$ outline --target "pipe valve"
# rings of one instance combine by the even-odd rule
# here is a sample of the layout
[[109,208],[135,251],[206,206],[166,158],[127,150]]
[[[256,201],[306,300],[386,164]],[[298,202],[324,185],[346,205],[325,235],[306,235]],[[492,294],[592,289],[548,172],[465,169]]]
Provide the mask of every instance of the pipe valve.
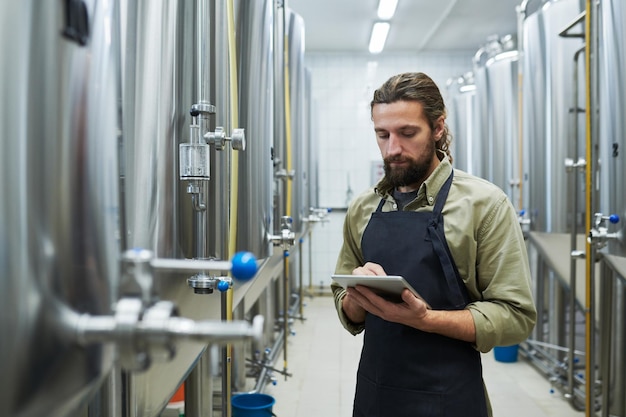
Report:
[[232,278],[225,276],[216,277],[203,274],[197,274],[188,278],[187,281],[188,285],[193,289],[195,294],[212,294],[216,288],[221,292],[226,291],[232,287]]
[[233,130],[231,136],[227,137],[223,128],[224,127],[216,127],[215,132],[207,132],[204,136],[208,144],[211,144],[215,146],[217,150],[223,150],[225,147],[225,142],[230,140],[232,149],[241,151],[245,151],[246,146],[245,133],[244,128],[237,128]]
[[575,163],[574,160],[570,158],[566,158],[564,163],[566,172],[569,173],[573,172],[576,168],[580,171],[584,171],[586,167],[586,160],[582,158],[579,158]]
[[332,210],[331,208],[318,208],[310,207],[309,211],[310,213],[308,217],[303,219],[303,222],[314,223],[324,222],[328,222],[329,220],[327,217]]
[[523,209],[519,211],[518,216],[518,221],[522,230],[523,234],[525,238],[527,237],[530,231],[531,225],[531,220],[528,216],[526,210]]
[[622,238],[620,232],[608,232],[607,220],[610,223],[615,224],[619,223],[620,219],[619,215],[613,214],[606,216],[601,213],[596,213],[594,216],[594,226],[589,233],[588,242],[595,245],[599,249],[605,247],[610,240],[618,239]]
[[281,228],[280,235],[271,235],[270,240],[277,246],[281,246],[285,250],[287,250],[295,244],[295,234],[292,229],[292,225],[293,219],[289,216],[281,216]]
[[[113,315],[95,316],[88,314],[79,315],[68,312],[65,330],[74,334],[78,343],[84,346],[95,343],[115,343],[119,350],[119,356],[122,368],[133,371],[144,371],[156,360],[170,360],[175,356],[177,343],[181,340],[192,340],[207,343],[219,343],[223,344],[252,339],[259,341],[263,334],[263,318],[259,316],[255,317],[251,326],[248,322],[198,321],[178,316],[178,308],[170,301],[158,300],[153,287],[153,277],[156,270],[187,271],[230,271],[235,279],[248,280],[253,277],[257,269],[256,259],[250,252],[237,252],[231,261],[195,260],[154,258],[152,251],[136,248],[125,252],[122,257],[123,277],[121,288],[124,296],[115,303]],[[196,287],[200,292],[217,289],[225,292],[232,286],[232,279],[223,276],[213,277],[201,273],[194,277]]]
[[116,303],[114,316],[93,316],[86,314],[76,317],[72,327],[75,329],[78,343],[85,346],[95,343],[115,343],[118,348],[121,368],[131,371],[145,371],[155,362],[169,361],[175,357],[177,343],[183,340],[188,340],[206,343],[215,343],[224,344],[253,339],[259,342],[263,334],[263,316],[255,316],[251,324],[245,321],[198,321],[178,316],[178,311],[170,301],[159,301],[146,308],[143,307],[141,301],[135,298],[123,298]]

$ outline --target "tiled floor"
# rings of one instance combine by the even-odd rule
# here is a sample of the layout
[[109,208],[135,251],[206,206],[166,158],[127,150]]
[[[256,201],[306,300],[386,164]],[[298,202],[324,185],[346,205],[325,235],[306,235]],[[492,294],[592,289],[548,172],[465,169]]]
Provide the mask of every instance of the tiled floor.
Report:
[[[323,296],[305,299],[304,321],[296,320],[293,325],[295,335],[289,337],[287,370],[294,375],[286,381],[280,375],[276,386],[269,385],[264,391],[277,399],[272,411],[279,417],[351,417],[356,372],[362,341],[362,336],[353,337],[342,328],[337,319],[331,297]],[[483,355],[484,378],[490,394],[495,417],[575,417],[585,415],[573,410],[560,394],[551,392],[549,383],[533,368],[523,360],[513,363],[496,362],[493,358],[493,353]]]

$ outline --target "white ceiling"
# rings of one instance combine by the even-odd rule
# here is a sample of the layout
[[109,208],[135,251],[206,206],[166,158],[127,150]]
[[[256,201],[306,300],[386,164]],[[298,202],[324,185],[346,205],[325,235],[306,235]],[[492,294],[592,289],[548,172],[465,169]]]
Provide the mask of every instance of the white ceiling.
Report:
[[[494,34],[501,36],[517,33],[517,19],[516,8],[523,0],[399,0],[395,15],[391,20],[391,29],[383,52],[430,51],[476,51],[484,44],[488,36]],[[377,17],[378,0],[286,0],[286,5],[304,18],[306,51],[325,52],[363,52],[367,53],[371,28]]]

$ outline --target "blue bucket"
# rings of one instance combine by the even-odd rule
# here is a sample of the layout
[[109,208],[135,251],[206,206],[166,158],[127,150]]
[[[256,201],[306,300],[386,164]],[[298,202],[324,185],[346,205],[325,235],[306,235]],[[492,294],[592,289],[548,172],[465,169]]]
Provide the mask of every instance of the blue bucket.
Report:
[[245,393],[233,396],[231,400],[232,412],[232,417],[270,417],[275,415],[272,411],[272,407],[276,400],[271,396],[266,394],[252,393]]
[[516,362],[518,358],[518,352],[519,346],[518,344],[510,346],[500,346],[494,347],[494,354],[496,361],[509,363]]

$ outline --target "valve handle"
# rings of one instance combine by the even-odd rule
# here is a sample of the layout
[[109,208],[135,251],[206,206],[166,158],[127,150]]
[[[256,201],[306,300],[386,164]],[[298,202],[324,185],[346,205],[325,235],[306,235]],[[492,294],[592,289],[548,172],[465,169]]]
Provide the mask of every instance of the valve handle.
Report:
[[611,214],[608,218],[609,222],[613,224],[617,224],[620,220],[620,216],[616,214]]
[[220,280],[217,285],[217,289],[221,292],[225,292],[226,291],[230,288],[230,284],[228,281],[224,280]]
[[257,261],[253,254],[249,252],[237,252],[233,257],[231,261],[232,266],[231,268],[231,272],[234,278],[243,281],[247,281],[254,277],[257,271]]

